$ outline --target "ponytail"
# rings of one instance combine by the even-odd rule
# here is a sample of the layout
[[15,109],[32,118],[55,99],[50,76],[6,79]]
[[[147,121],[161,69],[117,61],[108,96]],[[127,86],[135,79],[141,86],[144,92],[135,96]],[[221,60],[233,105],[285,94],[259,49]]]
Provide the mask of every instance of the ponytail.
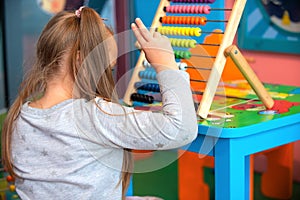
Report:
[[[81,66],[80,70],[77,74],[76,82],[79,88],[83,87],[82,88],[81,92],[87,92],[89,88],[94,90],[89,92],[90,97],[94,97],[95,94],[92,92],[96,92],[96,96],[100,96],[106,99],[108,99],[114,102],[118,102],[118,97],[114,88],[115,87],[112,74],[112,65],[113,61],[110,60],[108,47],[113,39],[113,32],[107,28],[103,21],[95,11],[89,8],[84,7],[80,11],[80,57],[84,59]],[[130,182],[130,177],[133,170],[133,161],[132,157],[131,150],[127,149],[124,149],[123,157],[122,174],[120,179],[119,184],[122,184],[122,194],[124,200],[125,198],[126,192]],[[85,83],[90,86],[86,89],[84,89],[85,86],[81,84]],[[86,73],[90,75],[90,77],[85,77]],[[91,82],[87,83],[88,79]],[[96,66],[103,66],[101,67],[94,67]]]

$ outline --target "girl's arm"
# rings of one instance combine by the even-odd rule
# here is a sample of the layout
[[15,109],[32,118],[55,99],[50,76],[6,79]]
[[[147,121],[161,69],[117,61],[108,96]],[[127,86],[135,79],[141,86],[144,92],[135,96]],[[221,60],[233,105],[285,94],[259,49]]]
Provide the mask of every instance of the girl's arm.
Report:
[[195,110],[190,89],[189,77],[187,73],[179,70],[176,64],[172,47],[168,38],[157,33],[151,34],[146,28],[140,19],[136,19],[136,24],[132,24],[132,29],[145,54],[147,59],[157,71],[157,79],[160,86],[162,97],[163,108],[162,112],[158,113],[147,111],[138,111],[131,108],[122,107],[119,105],[101,100],[97,102],[98,109],[95,110],[96,119],[98,120],[97,127],[98,137],[97,141],[103,141],[100,143],[112,146],[133,149],[165,149],[176,148],[189,143],[196,138],[198,128]]
[[157,77],[161,90],[163,107],[161,112],[139,111],[100,99],[97,102],[97,107],[94,111],[97,127],[95,140],[103,145],[133,149],[146,149],[150,150],[161,149],[170,149],[180,147],[192,142],[196,137],[198,128],[196,115],[189,83],[188,73],[177,70],[165,70],[158,73]]

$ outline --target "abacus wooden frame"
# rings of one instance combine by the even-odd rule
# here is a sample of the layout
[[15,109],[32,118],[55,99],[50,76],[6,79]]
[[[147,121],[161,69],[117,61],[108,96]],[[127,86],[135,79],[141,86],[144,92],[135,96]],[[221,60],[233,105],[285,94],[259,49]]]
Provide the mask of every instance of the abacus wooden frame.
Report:
[[[207,118],[214,97],[222,74],[226,61],[226,57],[224,54],[226,48],[232,45],[244,8],[247,0],[235,0],[224,34],[223,39],[221,43],[215,60],[212,67],[212,70],[208,79],[206,87],[204,91],[203,96],[197,110],[197,115],[203,118]],[[145,55],[142,50],[139,57],[134,70],[123,99],[124,103],[131,106],[132,102],[130,98],[131,94],[136,92],[134,85],[137,82],[141,80],[138,74],[141,71],[145,69],[143,65],[143,61],[145,60]],[[169,6],[170,2],[167,0],[161,0],[153,20],[150,30],[153,33],[157,27],[161,26],[160,18],[166,15],[163,8]]]

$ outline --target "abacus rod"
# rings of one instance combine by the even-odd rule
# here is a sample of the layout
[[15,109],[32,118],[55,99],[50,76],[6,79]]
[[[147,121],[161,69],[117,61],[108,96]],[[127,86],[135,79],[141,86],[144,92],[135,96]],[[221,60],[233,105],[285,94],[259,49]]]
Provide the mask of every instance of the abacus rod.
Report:
[[211,8],[208,10],[213,11],[232,11],[232,9],[230,8]]
[[227,20],[205,20],[205,22],[223,22],[227,23],[229,21]]
[[[214,31],[199,31],[200,34],[224,34],[224,32]],[[153,30],[156,32],[158,32],[158,28],[157,27]],[[161,34],[164,35],[170,35],[168,34]],[[185,27],[181,27],[179,28],[183,28]],[[175,30],[174,32],[176,32]]]
[[[135,99],[132,101],[140,101],[138,102],[150,101],[145,103],[152,103],[154,101],[161,101],[161,98],[157,97],[160,95],[152,93],[151,95],[145,95],[137,93],[132,93],[138,95],[142,95],[141,99]],[[235,96],[229,95],[215,94],[215,96],[227,98],[243,100],[246,100],[259,101],[259,99],[254,99],[242,97]],[[202,95],[205,93],[201,91],[192,91],[192,94],[197,95]],[[195,101],[193,102],[195,103],[199,103],[201,102]]]
[[216,44],[204,43],[195,43],[199,45],[212,46],[220,46],[220,44]]
[[192,54],[190,55],[196,57],[209,58],[216,58],[216,56],[200,55],[201,54]]
[[224,34],[224,32],[216,32],[214,31],[210,32],[204,31],[200,31],[201,34]]
[[198,91],[192,91],[192,94],[201,95],[203,95],[204,92]]
[[[199,31],[199,33],[204,34],[224,34],[224,32],[208,31]],[[167,33],[166,35],[168,35]],[[156,30],[157,32],[157,29]]]
[[[220,46],[220,44],[216,44],[206,43],[194,43],[197,45],[210,46]],[[176,48],[176,45],[172,45],[175,46]],[[178,45],[178,47],[179,47],[179,46]]]
[[[210,8],[207,10],[212,11],[232,11],[232,9],[230,8]],[[165,12],[167,12],[167,7],[164,7],[163,10]],[[180,13],[183,14],[188,14],[186,13]],[[198,14],[200,14],[199,12]]]
[[210,72],[211,68],[209,68],[195,67],[187,66],[186,68],[192,69],[203,70],[209,70]]
[[192,82],[197,82],[206,83],[208,81],[203,80],[191,79],[189,80]]
[[[227,20],[223,20],[209,19],[204,18],[204,20],[202,21],[207,22],[219,22],[217,23],[222,22],[226,23],[229,21]],[[164,24],[186,24],[184,23],[169,23],[171,22],[167,23],[163,22],[163,17],[160,17],[159,21]],[[203,25],[201,24],[196,24],[190,23],[190,25]],[[179,17],[177,16],[163,16],[166,17]],[[187,19],[188,18],[191,16],[186,16]],[[183,18],[185,18],[185,17],[180,16]],[[200,16],[199,18],[201,18]]]

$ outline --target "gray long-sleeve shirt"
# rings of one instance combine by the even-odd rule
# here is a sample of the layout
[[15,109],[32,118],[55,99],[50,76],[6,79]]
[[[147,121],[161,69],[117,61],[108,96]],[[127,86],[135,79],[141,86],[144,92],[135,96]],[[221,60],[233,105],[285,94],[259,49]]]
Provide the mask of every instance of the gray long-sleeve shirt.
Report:
[[160,85],[163,104],[163,111],[158,113],[147,111],[139,111],[103,100],[99,98],[89,101],[82,99],[71,99],[60,103],[48,109],[39,109],[28,106],[28,102],[23,105],[21,112],[16,122],[16,126],[12,138],[12,152],[15,171],[22,179],[16,179],[17,194],[24,200],[39,200],[43,199],[48,200],[82,200],[87,199],[112,200],[121,199],[121,187],[119,183],[123,158],[123,149],[162,150],[176,148],[187,144],[194,140],[197,134],[197,121],[189,84],[188,74],[181,71],[165,70],[157,74],[157,78]]

